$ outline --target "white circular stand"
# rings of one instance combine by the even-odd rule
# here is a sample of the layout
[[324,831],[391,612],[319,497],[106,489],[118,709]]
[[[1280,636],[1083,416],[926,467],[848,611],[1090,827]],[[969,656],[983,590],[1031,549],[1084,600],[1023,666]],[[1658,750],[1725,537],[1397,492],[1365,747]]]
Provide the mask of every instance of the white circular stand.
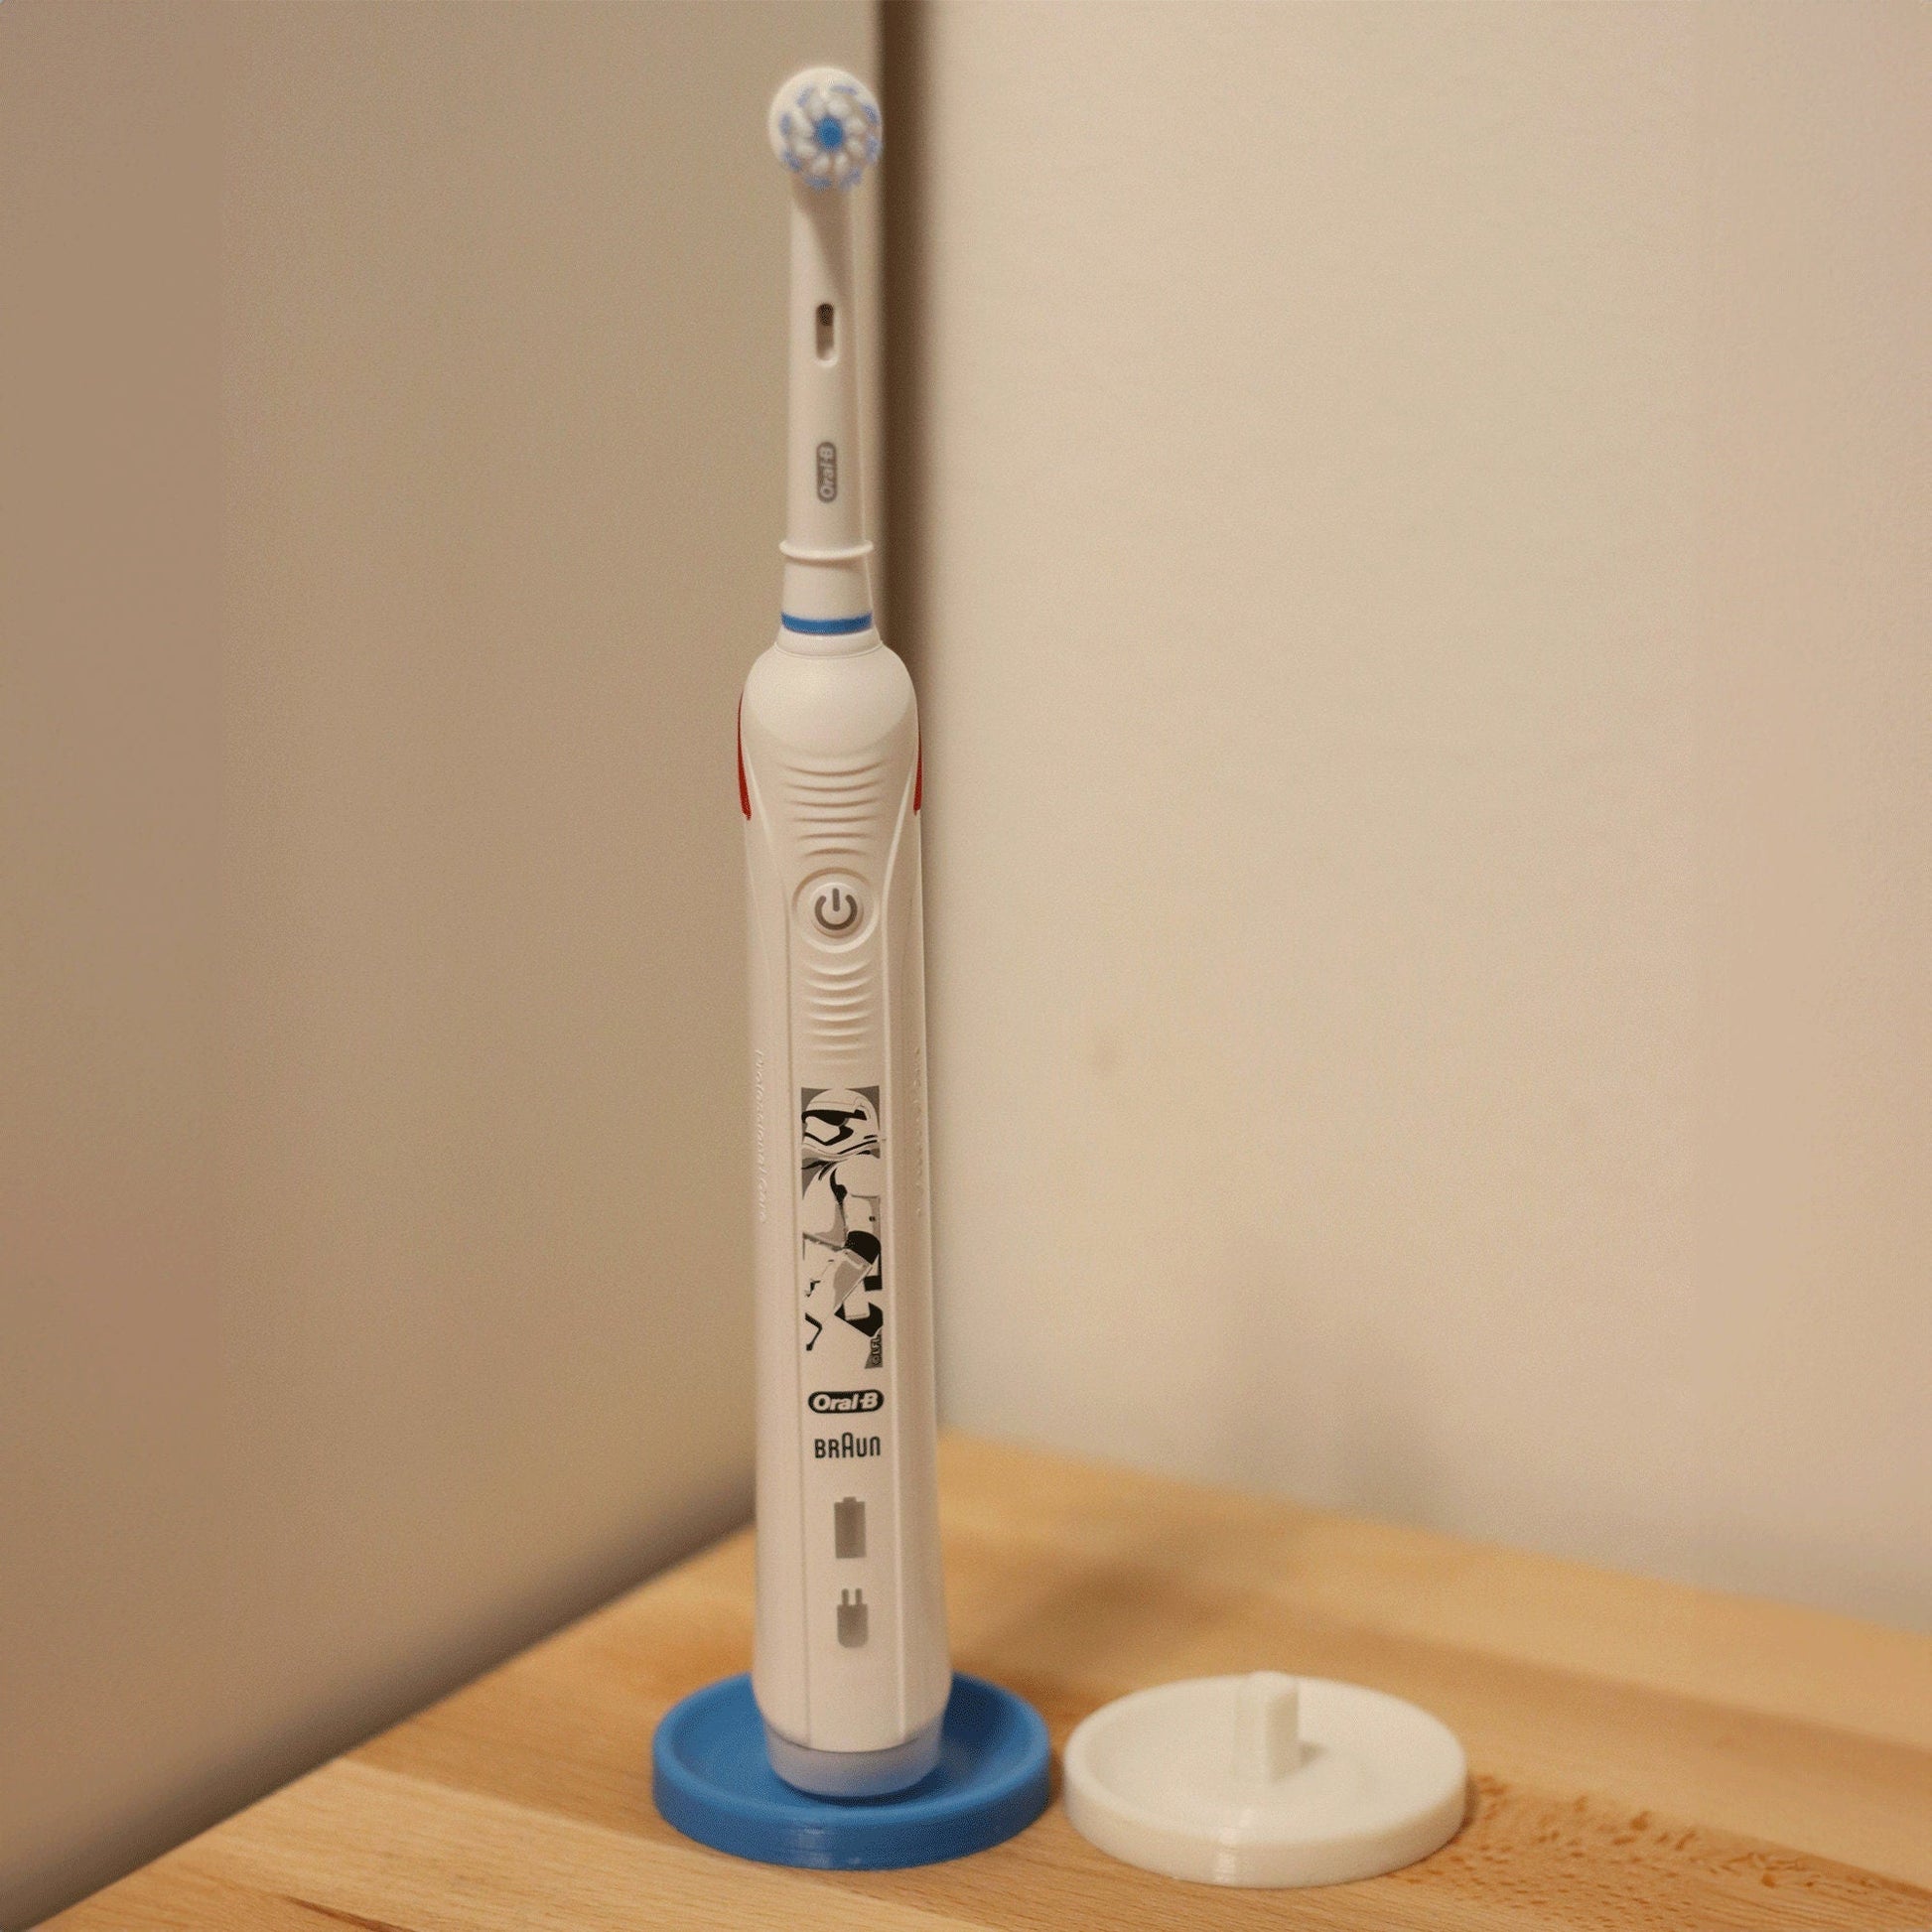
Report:
[[1070,1821],[1089,1842],[1118,1859],[1177,1878],[1244,1886],[1307,1886],[1360,1879],[1397,1869],[1438,1850],[1459,1830],[1465,1809],[1467,1768],[1461,1745],[1447,1725],[1417,1707],[1372,1689],[1262,1671],[1251,1675],[1185,1680],[1127,1695],[1090,1716],[1074,1730],[1064,1753],[1064,1796]]

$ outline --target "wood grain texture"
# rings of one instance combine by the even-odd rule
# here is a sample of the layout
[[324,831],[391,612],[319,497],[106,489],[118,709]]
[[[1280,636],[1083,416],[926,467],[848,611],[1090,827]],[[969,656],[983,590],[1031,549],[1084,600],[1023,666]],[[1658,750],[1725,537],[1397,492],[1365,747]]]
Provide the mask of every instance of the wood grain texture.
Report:
[[1123,1471],[953,1438],[941,1459],[955,1660],[1020,1688],[1044,1712],[1057,1747],[1084,1714],[1123,1691],[1176,1676],[1262,1667],[1356,1678],[1422,1701],[1460,1731],[1473,1767],[1469,1820],[1449,1847],[1408,1871],[1358,1885],[1307,1892],[1231,1892],[1162,1880],[1107,1860],[1072,1833],[1059,1806],[1007,1847],[924,1871],[832,1875],[759,1867],[696,1848],[663,1825],[649,1802],[649,1741],[656,1719],[675,1698],[750,1661],[751,1537],[735,1536],[49,1923],[64,1932],[204,1928],[210,1932],[551,1932],[665,1925],[886,1932],[1125,1926],[1375,1928],[1375,1932],[1725,1932],[1788,1927],[1869,1932],[1932,1922],[1932,1640]]

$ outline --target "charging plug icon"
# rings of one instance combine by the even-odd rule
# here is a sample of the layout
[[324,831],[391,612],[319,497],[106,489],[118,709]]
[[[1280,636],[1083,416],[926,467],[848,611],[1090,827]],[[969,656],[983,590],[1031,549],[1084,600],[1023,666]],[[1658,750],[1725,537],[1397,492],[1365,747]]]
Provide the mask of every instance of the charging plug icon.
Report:
[[837,1634],[840,1645],[844,1647],[861,1647],[867,1643],[869,1634],[869,1610],[861,1590],[841,1590],[837,1614]]

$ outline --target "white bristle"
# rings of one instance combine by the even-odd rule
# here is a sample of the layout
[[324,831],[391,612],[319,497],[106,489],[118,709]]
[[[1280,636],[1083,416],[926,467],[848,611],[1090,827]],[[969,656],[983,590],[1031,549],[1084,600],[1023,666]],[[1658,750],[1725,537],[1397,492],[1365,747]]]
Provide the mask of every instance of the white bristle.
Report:
[[816,68],[797,72],[777,90],[768,113],[767,132],[775,157],[814,190],[855,188],[881,152],[882,119],[876,98],[856,76],[838,69]]

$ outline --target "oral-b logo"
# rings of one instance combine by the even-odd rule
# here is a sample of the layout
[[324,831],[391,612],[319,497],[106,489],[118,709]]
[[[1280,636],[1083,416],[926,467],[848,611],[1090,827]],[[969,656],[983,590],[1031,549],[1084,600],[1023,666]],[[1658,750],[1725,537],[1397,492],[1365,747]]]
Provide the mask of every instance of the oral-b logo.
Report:
[[853,1391],[815,1391],[808,1396],[808,1409],[820,1415],[871,1413],[883,1408],[884,1392],[875,1388]]
[[830,503],[837,499],[838,491],[838,461],[836,445],[831,441],[819,443],[816,450],[817,482],[817,497],[823,502]]

